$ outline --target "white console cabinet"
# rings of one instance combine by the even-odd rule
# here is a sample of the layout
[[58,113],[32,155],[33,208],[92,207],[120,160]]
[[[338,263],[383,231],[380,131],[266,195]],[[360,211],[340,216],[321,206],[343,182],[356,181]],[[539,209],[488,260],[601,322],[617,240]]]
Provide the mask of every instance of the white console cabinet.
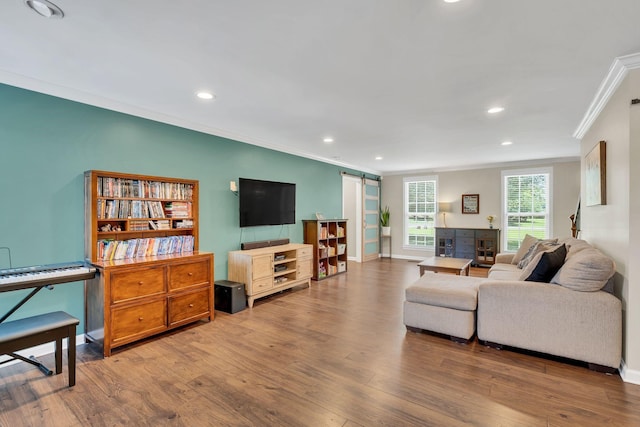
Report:
[[249,307],[253,306],[253,300],[303,284],[309,285],[313,272],[313,246],[308,244],[288,244],[248,250],[232,251],[228,253],[228,280],[244,284]]

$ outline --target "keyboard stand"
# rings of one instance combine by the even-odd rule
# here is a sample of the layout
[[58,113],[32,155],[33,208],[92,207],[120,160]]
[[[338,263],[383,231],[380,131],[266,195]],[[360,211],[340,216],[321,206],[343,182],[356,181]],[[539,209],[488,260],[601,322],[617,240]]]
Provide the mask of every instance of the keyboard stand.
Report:
[[[0,365],[6,363],[10,362],[17,359],[35,366],[46,375],[50,377],[54,373],[32,355],[29,359],[15,353],[7,353],[12,359],[7,360],[0,363]],[[2,323],[23,305],[27,302],[34,296],[42,289],[45,288],[49,290],[53,289],[53,285],[42,285],[35,288],[27,295],[21,300],[17,303],[5,314],[0,318],[0,324]]]
[[32,290],[32,291],[21,300],[17,303],[4,315],[0,319],[0,323],[2,323],[23,305],[39,292],[42,288],[46,288],[50,290],[54,289],[52,285],[40,285]]

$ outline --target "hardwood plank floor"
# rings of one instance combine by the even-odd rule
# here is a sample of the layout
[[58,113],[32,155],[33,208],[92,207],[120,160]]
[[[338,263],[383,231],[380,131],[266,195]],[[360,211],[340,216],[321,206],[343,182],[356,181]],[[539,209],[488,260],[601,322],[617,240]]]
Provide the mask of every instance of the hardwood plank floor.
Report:
[[[475,341],[466,345],[454,343],[445,337],[406,331],[401,319],[405,288],[419,277],[416,262],[384,259],[363,264],[349,263],[349,273],[256,301],[254,307],[232,315],[218,312],[213,322],[203,322],[126,348],[103,360],[94,345],[78,347],[77,385],[68,389],[65,360],[63,374],[45,378],[38,369],[22,363],[0,368],[0,426],[165,426],[444,426],[469,425],[488,426],[640,426],[640,386],[623,383],[619,376],[593,372],[582,366],[513,351],[489,349]],[[472,275],[484,276],[485,269],[472,269]],[[41,359],[52,366],[53,354]]]

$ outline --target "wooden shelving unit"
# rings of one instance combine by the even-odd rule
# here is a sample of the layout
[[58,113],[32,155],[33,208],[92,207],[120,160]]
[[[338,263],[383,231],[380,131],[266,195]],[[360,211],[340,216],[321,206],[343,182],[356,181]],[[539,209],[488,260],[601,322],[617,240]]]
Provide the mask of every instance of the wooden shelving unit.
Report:
[[213,253],[198,253],[198,181],[92,170],[85,172],[85,256],[98,270],[95,278],[85,282],[85,333],[87,340],[103,345],[104,356],[109,356],[114,348],[202,319],[212,320],[214,316],[213,278],[214,274]]
[[347,220],[343,219],[337,219],[333,220],[303,220],[304,230],[304,242],[313,245],[314,258],[313,275],[313,280],[321,280],[347,271]]
[[[86,171],[85,176],[85,257],[91,261],[105,261],[117,259],[113,253],[106,257],[104,243],[119,242],[128,242],[135,239],[150,239],[166,241],[173,237],[182,241],[183,246],[172,253],[190,252],[198,249],[198,181],[101,171]],[[141,258],[143,254],[127,257],[125,252],[125,258]],[[153,254],[153,248],[147,248],[146,254]]]

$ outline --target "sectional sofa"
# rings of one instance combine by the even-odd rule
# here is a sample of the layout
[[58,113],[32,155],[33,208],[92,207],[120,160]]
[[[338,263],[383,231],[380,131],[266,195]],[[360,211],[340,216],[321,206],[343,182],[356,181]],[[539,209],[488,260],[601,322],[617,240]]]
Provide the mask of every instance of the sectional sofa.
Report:
[[479,341],[495,346],[509,346],[586,362],[594,370],[615,371],[620,365],[622,341],[622,312],[620,300],[613,295],[613,276],[616,268],[613,260],[583,240],[569,238],[542,241],[528,236],[523,240],[520,250],[514,254],[498,254],[495,265],[489,270],[488,278],[469,277],[427,273],[406,289],[406,299],[404,303],[404,322],[409,330],[427,330],[449,335],[459,340],[470,340],[476,331]]

